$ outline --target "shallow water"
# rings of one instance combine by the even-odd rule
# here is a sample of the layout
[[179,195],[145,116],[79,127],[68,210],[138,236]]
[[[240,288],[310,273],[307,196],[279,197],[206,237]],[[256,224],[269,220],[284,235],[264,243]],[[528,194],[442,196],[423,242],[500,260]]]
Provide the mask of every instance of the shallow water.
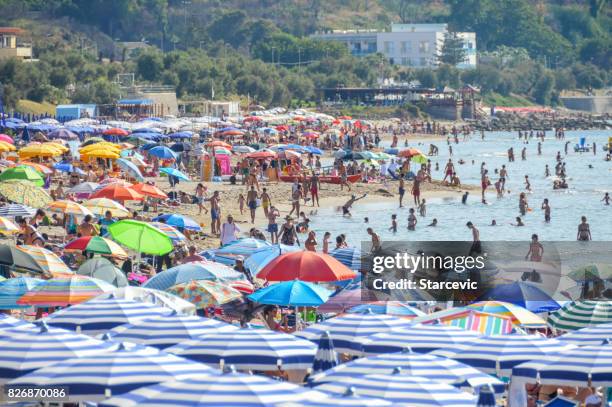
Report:
[[[506,189],[510,191],[502,199],[497,199],[493,184],[488,188],[487,205],[481,203],[479,190],[471,193],[467,205],[461,204],[461,196],[445,199],[428,199],[426,191],[423,196],[427,201],[427,216],[418,218],[417,230],[412,232],[406,229],[409,206],[399,209],[397,203],[356,203],[352,210],[353,218],[343,217],[332,208],[319,209],[317,216],[311,216],[311,226],[320,241],[324,232],[329,231],[333,237],[344,232],[350,245],[368,239],[364,217],[369,217],[369,225],[385,240],[471,240],[471,233],[464,224],[470,220],[479,228],[482,240],[498,241],[505,240],[529,240],[532,233],[538,233],[540,240],[576,240],[577,226],[582,215],[588,216],[593,239],[601,241],[612,240],[612,205],[606,207],[601,200],[605,192],[612,192],[612,162],[605,162],[602,147],[612,135],[612,131],[566,131],[566,140],[555,140],[552,132],[548,132],[542,147],[542,156],[537,156],[537,139],[531,139],[527,145],[527,161],[521,161],[521,150],[524,145],[515,132],[487,132],[483,141],[478,134],[467,141],[453,144],[453,160],[462,183],[480,185],[480,164],[485,161],[492,184],[499,178],[493,171],[505,164],[509,174],[506,183]],[[557,150],[563,155],[565,141],[570,141],[568,154],[565,158],[569,189],[553,191],[552,180],[544,177],[545,164],[549,165],[550,171],[554,174]],[[532,211],[523,216],[524,228],[510,225],[519,214],[518,205],[518,194],[524,190],[524,175],[529,175],[532,191],[527,198]],[[432,141],[439,147],[440,156],[432,157],[432,175],[434,179],[442,179],[444,166],[450,155],[445,140]],[[588,145],[597,142],[597,156],[592,153],[574,153],[573,148],[581,136],[586,136]],[[540,207],[544,198],[549,198],[552,220],[548,225],[544,221],[544,215]],[[398,232],[394,234],[388,230],[393,213],[398,214]],[[514,147],[516,161],[509,164],[506,153],[509,147]],[[430,142],[423,140],[422,146],[412,142],[410,146],[419,148],[426,153]],[[438,220],[438,227],[426,227],[434,217]],[[405,205],[413,202],[408,190],[405,199]],[[396,194],[397,183],[390,183],[390,190]],[[467,164],[457,165],[458,158],[463,158]],[[488,226],[494,218],[499,226]],[[440,167],[439,171],[434,171],[436,161]]]

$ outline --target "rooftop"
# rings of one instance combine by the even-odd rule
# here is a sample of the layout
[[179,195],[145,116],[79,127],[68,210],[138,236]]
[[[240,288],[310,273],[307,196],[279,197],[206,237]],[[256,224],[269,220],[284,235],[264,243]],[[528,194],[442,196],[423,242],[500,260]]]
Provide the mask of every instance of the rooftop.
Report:
[[0,34],[4,34],[19,35],[23,34],[26,32],[22,29],[17,27],[0,27]]

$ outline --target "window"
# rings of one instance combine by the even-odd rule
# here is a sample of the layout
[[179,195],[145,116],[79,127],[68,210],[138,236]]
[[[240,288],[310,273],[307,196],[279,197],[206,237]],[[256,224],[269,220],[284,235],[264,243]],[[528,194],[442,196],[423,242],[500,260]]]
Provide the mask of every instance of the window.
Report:
[[430,44],[429,41],[420,41],[419,46],[419,52],[421,53],[425,53],[429,52],[430,48]]
[[411,52],[411,42],[409,41],[402,41],[401,44],[401,52],[402,54],[406,54]]
[[384,44],[384,52],[387,54],[393,54],[394,52],[394,43],[390,41],[385,41]]

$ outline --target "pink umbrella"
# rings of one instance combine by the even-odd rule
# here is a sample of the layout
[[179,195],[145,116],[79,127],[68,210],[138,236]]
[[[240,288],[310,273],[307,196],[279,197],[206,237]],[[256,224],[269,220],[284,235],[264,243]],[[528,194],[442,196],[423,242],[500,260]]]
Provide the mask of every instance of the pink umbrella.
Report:
[[324,304],[317,308],[319,312],[328,313],[334,312],[335,313],[342,313],[353,307],[378,300],[374,294],[369,290],[362,290],[360,286],[354,289],[345,289],[332,297]]
[[8,135],[4,134],[0,134],[0,141],[3,141],[12,144],[14,144],[14,141],[12,137]]

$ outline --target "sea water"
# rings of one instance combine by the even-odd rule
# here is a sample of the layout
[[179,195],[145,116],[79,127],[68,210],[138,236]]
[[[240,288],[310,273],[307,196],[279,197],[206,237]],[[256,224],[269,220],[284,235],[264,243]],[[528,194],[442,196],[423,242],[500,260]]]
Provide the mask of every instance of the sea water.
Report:
[[[365,228],[370,227],[385,240],[472,240],[471,232],[465,225],[470,220],[479,228],[482,241],[528,241],[533,233],[538,233],[540,241],[575,241],[580,216],[586,216],[590,225],[593,240],[612,241],[612,205],[606,206],[601,200],[606,192],[612,193],[612,162],[604,161],[605,153],[602,149],[612,135],[612,131],[593,130],[589,131],[566,131],[566,140],[556,140],[550,130],[542,146],[542,155],[537,155],[538,138],[531,138],[527,144],[518,139],[518,132],[486,132],[484,141],[477,133],[464,142],[461,135],[459,145],[451,141],[454,165],[462,183],[480,186],[480,164],[485,162],[492,185],[500,176],[493,171],[505,164],[508,171],[506,189],[510,192],[497,199],[494,184],[488,188],[487,205],[481,202],[480,191],[471,191],[466,205],[461,203],[461,192],[450,198],[429,198],[426,191],[420,196],[427,200],[427,217],[418,217],[417,231],[407,231],[408,208],[415,207],[409,187],[404,199],[405,207],[400,209],[397,202],[366,203],[357,201],[351,210],[352,217],[344,217],[334,208],[319,209],[316,215],[311,215],[311,230],[316,231],[318,240],[322,239],[324,232],[331,232],[333,240],[338,234],[345,233],[349,244],[354,245],[369,239]],[[427,154],[431,142],[439,147],[439,155],[431,158],[433,179],[442,179],[449,152],[446,140],[410,140],[410,147],[415,147]],[[518,199],[520,192],[525,192],[524,175],[529,175],[532,192],[527,194],[528,203],[533,210],[522,217],[525,227],[511,226],[519,214]],[[552,190],[557,155],[559,150],[566,165],[568,189]],[[573,147],[585,136],[587,144],[597,143],[597,155],[592,152],[576,153]],[[540,208],[544,198],[548,198],[551,209],[551,223],[544,223],[544,213]],[[398,214],[398,233],[389,231],[392,214]],[[514,146],[515,162],[508,162],[507,150]],[[389,189],[397,198],[397,182],[389,181]],[[527,146],[527,161],[521,161],[521,149]],[[438,227],[427,227],[435,217],[438,221]],[[548,178],[544,176],[547,163],[552,176]],[[569,140],[568,155],[564,155],[564,145]],[[309,214],[310,204],[301,208]],[[499,226],[489,226],[494,218]],[[457,163],[460,158],[466,161],[462,166]],[[363,223],[366,216],[370,219],[368,224]],[[337,186],[324,186],[324,188],[337,188]],[[435,171],[436,161],[440,170]]]

